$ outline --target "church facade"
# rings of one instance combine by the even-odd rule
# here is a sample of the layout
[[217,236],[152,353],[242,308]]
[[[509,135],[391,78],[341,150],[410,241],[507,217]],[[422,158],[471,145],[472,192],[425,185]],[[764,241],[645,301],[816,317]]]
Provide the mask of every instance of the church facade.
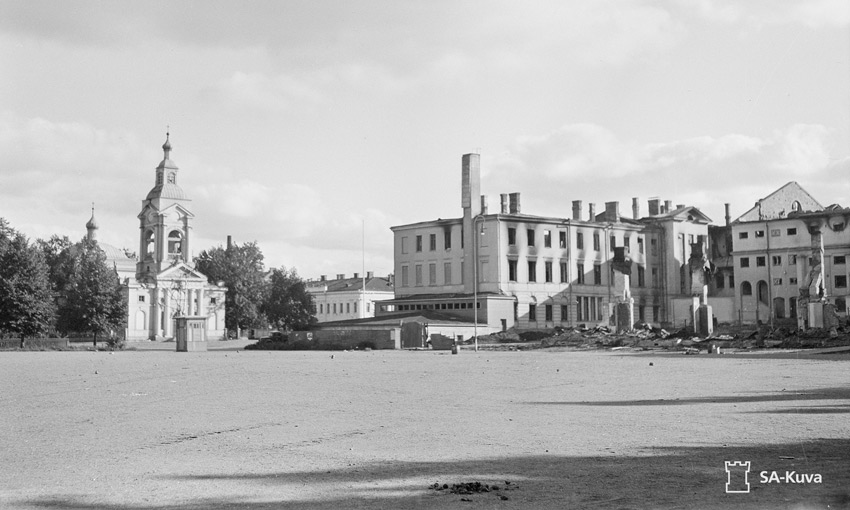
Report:
[[139,220],[139,241],[134,274],[124,273],[115,265],[125,290],[128,312],[124,336],[127,341],[161,340],[175,337],[176,317],[206,317],[208,339],[226,339],[225,316],[225,286],[208,283],[207,277],[195,269],[191,260],[192,224],[194,218],[190,200],[177,182],[179,168],[170,158],[171,146],[168,134],[163,147],[164,157],[156,169],[154,186],[143,200]]

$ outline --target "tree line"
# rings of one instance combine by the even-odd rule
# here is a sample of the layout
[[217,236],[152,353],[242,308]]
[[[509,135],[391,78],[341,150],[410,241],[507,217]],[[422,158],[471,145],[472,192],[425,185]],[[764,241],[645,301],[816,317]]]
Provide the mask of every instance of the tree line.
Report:
[[[115,339],[122,336],[127,320],[127,302],[126,293],[115,268],[109,265],[105,254],[96,241],[85,238],[75,244],[66,236],[54,236],[32,242],[23,234],[13,228],[4,218],[0,218],[0,334],[21,338],[22,348],[26,338],[78,333],[91,334],[95,345],[98,338]],[[278,268],[267,271],[263,264],[263,255],[258,245],[254,242],[227,248],[218,247],[202,252],[194,261],[196,268],[206,275],[211,283],[221,283],[227,287],[225,323],[228,330],[270,327],[283,330],[305,329],[315,322],[312,297],[306,290],[306,285],[294,269]]]

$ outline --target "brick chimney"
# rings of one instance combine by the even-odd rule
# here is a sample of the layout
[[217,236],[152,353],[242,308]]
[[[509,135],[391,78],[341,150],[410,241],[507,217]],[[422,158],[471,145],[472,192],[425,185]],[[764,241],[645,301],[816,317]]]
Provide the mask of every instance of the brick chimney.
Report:
[[520,197],[520,192],[509,193],[509,212],[512,214],[518,214],[521,212]]
[[672,201],[670,200],[665,200],[664,203],[664,212],[667,213],[671,212],[672,210]]
[[487,196],[481,194],[480,198],[481,210],[481,214],[487,214],[488,212],[488,201]]
[[580,220],[581,215],[582,201],[580,200],[572,200],[572,220]]
[[508,214],[509,212],[509,203],[508,194],[502,193],[504,194],[500,194],[500,198],[501,212],[503,214]]
[[619,202],[615,201],[611,202],[605,202],[605,220],[609,222],[619,222],[620,217],[619,214]]
[[660,202],[660,198],[650,198],[648,201],[648,212],[650,216],[654,216],[660,214],[660,207],[659,209]]
[[731,222],[730,209],[730,203],[725,203],[725,224],[727,227],[730,226]]
[[589,220],[587,220],[592,222],[597,220],[596,219],[595,204],[591,203],[589,205],[588,203]]
[[639,197],[635,197],[633,198],[632,199],[632,209],[633,219],[637,220],[638,219],[640,218]]

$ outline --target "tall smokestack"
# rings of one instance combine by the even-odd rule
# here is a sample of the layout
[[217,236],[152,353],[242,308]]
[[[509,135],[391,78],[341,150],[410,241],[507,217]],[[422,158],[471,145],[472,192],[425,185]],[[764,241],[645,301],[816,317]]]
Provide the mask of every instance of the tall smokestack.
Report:
[[595,204],[591,203],[588,206],[589,217],[588,221],[592,221],[591,222],[595,221],[596,217],[595,208]]
[[479,205],[474,198],[480,196],[480,155],[476,154],[467,154],[462,156],[462,208],[470,210],[470,218],[475,216],[480,213]]
[[637,220],[638,219],[640,218],[639,197],[633,197],[632,200],[632,207],[633,219]]
[[731,225],[730,207],[730,203],[726,203],[724,204],[725,208],[725,224],[727,227]]
[[227,238],[226,244],[226,248],[229,252],[231,250],[232,246],[232,239],[231,235],[228,235]]

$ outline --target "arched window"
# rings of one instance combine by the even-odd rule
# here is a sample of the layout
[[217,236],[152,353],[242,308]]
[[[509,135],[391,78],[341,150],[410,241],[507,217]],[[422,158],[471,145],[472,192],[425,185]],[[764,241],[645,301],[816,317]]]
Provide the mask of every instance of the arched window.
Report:
[[791,204],[791,208],[792,212],[799,212],[801,209],[801,205],[799,201],[795,201]]
[[745,281],[741,283],[741,291],[742,295],[747,296],[753,295],[752,294],[752,287],[750,283],[751,282]]
[[155,243],[155,239],[153,230],[148,230],[145,234],[145,241],[144,252],[146,258],[154,258]]
[[757,286],[758,298],[759,301],[765,304],[769,304],[768,295],[768,289],[767,282],[763,281],[759,281]]
[[171,254],[180,254],[182,251],[182,235],[179,231],[175,230],[169,233],[168,240],[168,252]]

